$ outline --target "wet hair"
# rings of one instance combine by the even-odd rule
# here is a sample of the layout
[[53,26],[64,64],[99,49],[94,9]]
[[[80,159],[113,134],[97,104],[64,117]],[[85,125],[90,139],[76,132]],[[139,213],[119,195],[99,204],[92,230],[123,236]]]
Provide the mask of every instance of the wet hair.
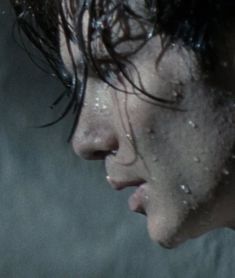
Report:
[[[117,82],[113,82],[114,77],[121,84],[123,79],[129,83],[138,91],[146,95],[160,105],[166,106],[171,105],[171,101],[153,96],[141,88],[141,84],[135,84],[132,80],[129,69],[137,70],[128,58],[139,50],[153,37],[157,35],[161,36],[165,46],[180,41],[182,45],[194,50],[204,63],[211,65],[216,41],[216,34],[234,15],[235,1],[229,0],[122,0],[10,0],[16,12],[18,25],[31,42],[40,50],[55,73],[69,91],[70,100],[60,118],[51,124],[55,123],[64,118],[71,110],[75,112],[77,124],[85,94],[87,79],[90,71],[94,72],[98,78],[105,82],[115,89],[124,92],[123,86],[117,86]],[[73,73],[68,73],[63,63],[60,52],[60,39],[59,35],[61,31],[64,33],[67,47],[71,57]],[[79,48],[81,54],[81,61],[79,61],[79,75],[77,62],[72,53],[70,42],[75,43]],[[97,50],[98,45],[102,45],[104,58],[100,57]],[[84,17],[89,14],[88,26],[84,26]],[[63,94],[55,101],[54,105],[60,102],[65,94]]]

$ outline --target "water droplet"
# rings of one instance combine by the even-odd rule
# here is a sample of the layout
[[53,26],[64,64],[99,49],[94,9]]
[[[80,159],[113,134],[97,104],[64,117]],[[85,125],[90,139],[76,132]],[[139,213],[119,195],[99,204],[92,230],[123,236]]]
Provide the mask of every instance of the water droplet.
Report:
[[157,181],[156,177],[151,177],[152,182],[153,181]]
[[131,134],[126,134],[126,137],[131,141],[132,141],[132,137]]
[[147,39],[151,39],[154,35],[155,34],[155,30],[153,28],[147,35]]
[[191,127],[195,129],[196,127],[197,129],[197,127],[196,123],[191,120],[189,120],[188,123]]
[[180,189],[186,194],[191,194],[191,190],[190,190],[189,186],[182,184],[181,186],[180,184]]
[[113,150],[112,152],[111,150],[111,154],[115,156],[116,156],[118,151],[117,150]]
[[145,200],[149,200],[150,197],[146,194],[144,196]]
[[235,155],[232,155],[231,158],[234,159],[235,159]]
[[230,171],[229,173],[228,169],[224,168],[226,169],[223,169],[222,173],[227,176],[230,175]]
[[153,129],[152,128],[148,128],[147,131],[148,134],[154,134],[155,133]]
[[185,200],[183,200],[183,205],[185,206],[189,206],[189,202]]
[[194,162],[199,163],[200,162],[200,158],[198,157],[194,157],[193,160]]
[[107,108],[106,104],[105,106],[104,104],[102,107],[103,110],[106,110]]
[[221,63],[222,67],[227,68],[228,66],[228,61],[224,61]]
[[153,162],[157,162],[158,161],[158,157],[156,156],[153,157]]
[[6,11],[4,10],[0,12],[2,13],[0,14],[5,15],[6,13]]

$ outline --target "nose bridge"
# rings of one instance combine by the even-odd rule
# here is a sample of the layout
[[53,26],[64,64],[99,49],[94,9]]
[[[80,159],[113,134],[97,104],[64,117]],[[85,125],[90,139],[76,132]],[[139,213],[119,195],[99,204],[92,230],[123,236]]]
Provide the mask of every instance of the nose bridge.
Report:
[[110,109],[111,103],[111,97],[107,93],[101,90],[100,86],[95,86],[95,82],[88,82],[87,90],[85,100],[80,117],[79,121],[74,133],[72,140],[72,145],[75,153],[85,159],[104,159],[107,154],[117,149],[118,147],[118,141],[115,132],[114,123],[112,119],[112,114]]

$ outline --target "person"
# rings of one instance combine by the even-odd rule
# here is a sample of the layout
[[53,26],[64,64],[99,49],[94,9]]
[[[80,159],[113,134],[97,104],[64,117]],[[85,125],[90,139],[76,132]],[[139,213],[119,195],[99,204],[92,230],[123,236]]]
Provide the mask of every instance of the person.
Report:
[[[18,25],[31,41],[43,54],[57,76],[69,91],[69,100],[59,119],[47,125],[53,124],[65,117],[71,111],[76,115],[71,134],[71,140],[75,153],[88,160],[105,160],[108,181],[114,189],[121,190],[132,186],[135,190],[128,201],[130,209],[146,215],[149,234],[152,240],[168,248],[172,248],[189,239],[197,237],[215,228],[235,226],[235,200],[234,175],[235,157],[234,147],[235,137],[235,104],[234,100],[235,48],[234,1],[216,0],[147,0],[143,1],[119,0],[60,0],[43,1],[29,0],[11,0],[17,15]],[[55,101],[54,105],[63,100],[63,94]]]

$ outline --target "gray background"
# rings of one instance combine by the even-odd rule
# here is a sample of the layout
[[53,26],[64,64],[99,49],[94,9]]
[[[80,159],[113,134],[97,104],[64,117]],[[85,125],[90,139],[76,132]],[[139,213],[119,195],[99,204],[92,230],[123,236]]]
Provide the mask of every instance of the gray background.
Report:
[[71,118],[66,120],[54,127],[46,129],[37,129],[32,126],[44,123],[56,116],[56,112],[50,111],[49,106],[62,89],[56,80],[37,69],[13,40],[12,32],[14,20],[6,0],[1,0],[0,5],[0,151],[1,158],[0,163],[0,277],[34,278],[38,277],[91,278],[127,278],[131,277],[186,278],[202,277],[229,278],[235,276],[235,249],[234,245],[235,233],[229,230],[223,230],[210,233],[196,240],[188,242],[174,250],[166,250],[152,243],[148,238],[144,217],[130,212],[127,207],[127,199],[129,192],[113,192],[105,181],[105,175],[102,163],[81,161],[75,156],[66,140],[71,124]]

